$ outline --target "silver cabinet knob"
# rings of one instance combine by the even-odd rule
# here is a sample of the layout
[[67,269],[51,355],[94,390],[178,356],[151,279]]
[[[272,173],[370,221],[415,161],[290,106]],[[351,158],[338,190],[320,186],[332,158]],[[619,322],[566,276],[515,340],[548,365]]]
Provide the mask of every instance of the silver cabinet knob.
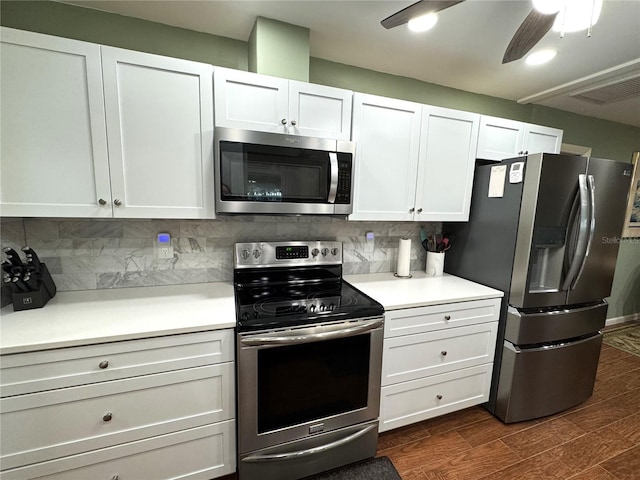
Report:
[[443,396],[441,394],[437,394],[436,397],[438,400],[442,400]]
[[282,125],[286,125],[287,124],[287,120],[288,119],[285,118],[281,119],[281,123]]
[[99,363],[99,367],[100,369],[104,369],[108,368],[109,364],[109,361],[105,360]]
[[449,315],[445,315],[444,318],[447,322],[448,321],[451,319],[451,316]]
[[422,208],[418,208],[417,212],[418,214],[422,213],[423,209]]
[[113,476],[112,476],[111,480],[119,480],[119,475],[115,475]]
[[110,422],[112,420],[113,416],[113,415],[110,411],[103,416],[103,421],[106,422]]
[[448,355],[447,354],[447,351],[441,351],[441,355],[444,356]]
[[103,206],[107,204],[106,200],[105,200],[101,198],[98,201],[99,204]]
[[117,206],[121,206],[122,205],[122,201],[119,199],[114,199],[113,203]]
[[409,211],[409,213],[414,213],[415,212],[415,208],[411,208]]
[[297,124],[298,123],[294,120],[293,120],[289,123],[291,123],[291,125],[295,127]]

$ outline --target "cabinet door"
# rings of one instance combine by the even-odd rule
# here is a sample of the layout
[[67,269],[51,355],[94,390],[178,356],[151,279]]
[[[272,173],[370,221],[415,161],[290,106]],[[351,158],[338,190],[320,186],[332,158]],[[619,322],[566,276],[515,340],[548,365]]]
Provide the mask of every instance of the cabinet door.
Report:
[[420,140],[420,157],[416,197],[416,219],[423,221],[468,221],[478,135],[479,115],[465,112],[435,107],[424,107]]
[[[3,216],[111,217],[112,213],[110,205],[110,190],[100,58],[100,46],[88,43],[10,29],[2,28],[0,53],[2,76],[0,101],[2,105],[1,128],[2,135],[0,176],[1,180],[0,199]],[[105,199],[105,205],[100,205],[99,199]]]
[[114,217],[158,218],[213,218],[213,130],[212,67],[204,64],[102,46],[106,114],[113,200]]
[[352,92],[336,88],[310,84],[302,82],[289,81],[289,133],[300,135],[335,139],[340,140],[349,140],[351,135]]
[[215,118],[215,125],[223,127],[246,129],[268,132],[287,133],[288,117],[288,80],[241,71],[221,68],[216,68],[214,74]]
[[418,104],[399,100],[356,93],[354,99],[353,139],[356,143],[356,157],[354,179],[354,208],[350,220],[410,221],[414,219],[414,208],[419,147],[420,124],[422,107]]
[[558,129],[537,125],[527,124],[525,127],[523,148],[527,154],[540,153],[560,153],[563,135],[563,131]]
[[500,160],[517,156],[523,151],[524,137],[524,124],[516,121],[486,116],[481,116],[478,142],[476,158],[491,160]]

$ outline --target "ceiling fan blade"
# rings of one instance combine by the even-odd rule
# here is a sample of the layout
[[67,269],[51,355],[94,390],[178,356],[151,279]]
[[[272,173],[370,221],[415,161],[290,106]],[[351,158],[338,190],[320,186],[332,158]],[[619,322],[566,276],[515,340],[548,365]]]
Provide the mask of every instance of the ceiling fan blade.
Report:
[[543,14],[534,9],[528,15],[518,29],[511,40],[505,52],[502,63],[505,64],[520,59],[532,49],[544,36],[552,27],[558,13],[550,14]]
[[432,12],[437,12],[461,3],[466,0],[422,0],[397,12],[381,21],[382,26],[388,29],[407,23],[412,18]]

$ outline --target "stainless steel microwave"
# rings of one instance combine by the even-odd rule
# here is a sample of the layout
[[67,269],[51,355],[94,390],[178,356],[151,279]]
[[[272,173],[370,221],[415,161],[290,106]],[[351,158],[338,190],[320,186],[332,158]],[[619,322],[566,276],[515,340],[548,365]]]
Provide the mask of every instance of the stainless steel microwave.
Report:
[[352,142],[223,128],[216,128],[214,132],[215,150],[216,212],[223,214],[263,214],[280,215],[313,214],[346,215],[352,213],[353,166],[356,145]]

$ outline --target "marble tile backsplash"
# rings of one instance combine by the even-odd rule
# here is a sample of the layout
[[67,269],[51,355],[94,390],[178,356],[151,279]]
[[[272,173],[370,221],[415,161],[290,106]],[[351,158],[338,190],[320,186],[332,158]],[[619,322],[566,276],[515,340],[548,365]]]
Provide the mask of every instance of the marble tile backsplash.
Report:
[[[0,227],[2,247],[10,246],[17,249],[27,245],[33,248],[48,266],[59,291],[65,291],[231,281],[233,264],[232,245],[237,242],[289,240],[335,240],[343,242],[344,261],[343,270],[345,274],[395,271],[396,267],[399,239],[405,237],[412,238],[411,270],[423,270],[426,254],[420,244],[420,227],[428,233],[440,233],[441,223],[389,222],[353,222],[341,219],[321,217],[296,217],[244,216],[240,217],[224,217],[214,220],[63,219],[3,218]],[[159,232],[171,233],[174,256],[170,259],[157,259],[154,240]],[[365,232],[373,232],[375,236],[373,253],[365,251]]]

